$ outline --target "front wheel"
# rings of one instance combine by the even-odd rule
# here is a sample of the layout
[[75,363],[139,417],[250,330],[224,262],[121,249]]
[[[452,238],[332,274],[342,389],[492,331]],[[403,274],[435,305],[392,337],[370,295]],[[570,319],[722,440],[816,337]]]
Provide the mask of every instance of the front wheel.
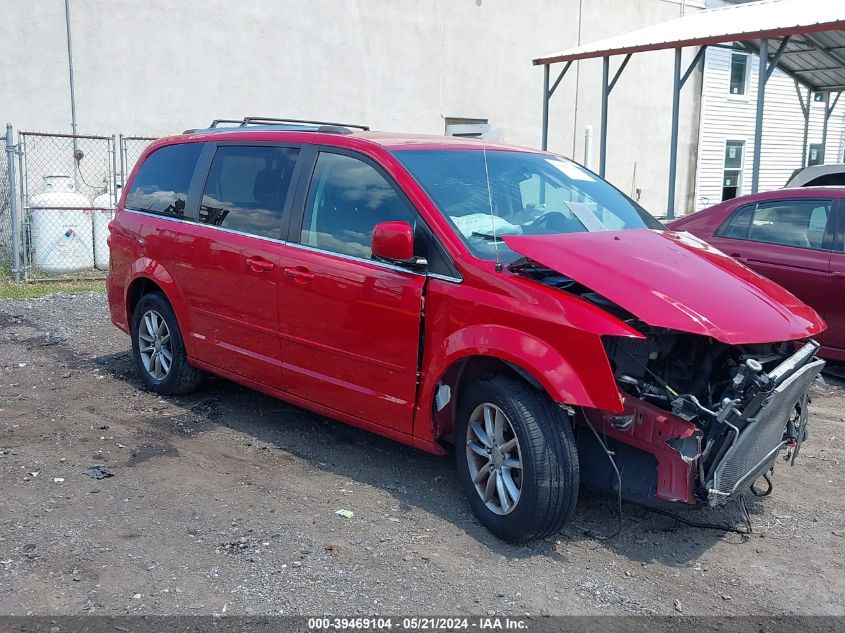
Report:
[[155,292],[142,296],[133,313],[131,333],[133,356],[137,370],[147,387],[158,394],[167,395],[183,394],[195,390],[202,378],[202,371],[189,364],[182,337],[175,315],[167,299],[161,293]]
[[455,434],[458,477],[476,515],[489,530],[506,541],[523,542],[542,538],[560,531],[574,511],[579,487],[579,466],[571,421],[547,395],[521,381],[498,375],[481,379],[470,386],[461,397]]

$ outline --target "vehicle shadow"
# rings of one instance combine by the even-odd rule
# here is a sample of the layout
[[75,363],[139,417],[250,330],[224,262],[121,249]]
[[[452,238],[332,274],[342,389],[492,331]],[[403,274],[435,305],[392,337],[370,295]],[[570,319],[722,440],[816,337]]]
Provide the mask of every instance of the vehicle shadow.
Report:
[[[623,504],[621,527],[616,499],[582,489],[573,520],[558,537],[523,546],[510,545],[494,537],[474,517],[457,483],[453,456],[434,456],[264,395],[221,378],[208,376],[196,393],[169,399],[170,403],[182,409],[184,414],[162,418],[151,412],[145,419],[158,433],[178,433],[187,426],[193,436],[222,425],[248,437],[247,443],[263,443],[305,460],[318,469],[385,491],[395,499],[400,513],[407,513],[416,507],[449,522],[495,553],[510,558],[550,557],[563,563],[569,562],[566,552],[569,547],[605,548],[636,562],[658,562],[672,566],[687,565],[719,541],[743,543],[743,536],[716,530],[695,528],[629,503]],[[134,389],[145,389],[134,370],[129,351],[92,358],[102,370]],[[672,510],[678,515],[695,522],[734,526],[741,524],[737,505],[718,509]],[[763,512],[763,506],[748,499],[748,510],[752,517]]]

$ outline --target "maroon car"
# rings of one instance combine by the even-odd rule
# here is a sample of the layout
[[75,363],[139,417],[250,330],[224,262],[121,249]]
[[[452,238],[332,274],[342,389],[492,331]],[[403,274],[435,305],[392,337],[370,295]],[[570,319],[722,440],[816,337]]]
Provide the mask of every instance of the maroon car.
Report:
[[679,219],[669,224],[673,230],[690,232],[779,284],[816,309],[828,323],[828,330],[819,337],[823,357],[845,362],[845,187],[808,187],[773,191],[750,195],[723,202],[703,211]]

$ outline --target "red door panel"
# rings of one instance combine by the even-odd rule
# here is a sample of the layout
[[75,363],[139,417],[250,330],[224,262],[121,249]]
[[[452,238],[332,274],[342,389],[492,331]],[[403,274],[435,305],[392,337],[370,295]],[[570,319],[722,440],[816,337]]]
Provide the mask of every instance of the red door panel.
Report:
[[404,433],[410,433],[416,390],[422,296],[425,277],[374,263],[352,259],[289,244],[282,259],[283,267],[279,295],[279,327],[281,340],[285,389],[292,394],[310,401]]
[[845,253],[838,252],[831,254],[830,267],[831,273],[826,314],[822,315],[827,319],[828,329],[823,339],[825,345],[839,349],[838,359],[845,361]]
[[145,223],[146,245],[149,254],[163,263],[179,288],[188,307],[189,331],[183,331],[184,337],[191,337],[197,358],[210,364],[275,388],[282,388],[280,348],[277,332],[278,323],[277,296],[279,273],[279,252],[283,245],[279,242],[243,235],[188,222],[177,223],[161,219],[156,230]]

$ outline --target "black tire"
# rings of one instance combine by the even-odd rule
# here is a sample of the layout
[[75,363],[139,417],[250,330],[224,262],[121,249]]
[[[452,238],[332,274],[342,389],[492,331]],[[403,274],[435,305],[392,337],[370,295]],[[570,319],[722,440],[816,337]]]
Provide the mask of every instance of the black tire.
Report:
[[[485,527],[502,539],[511,542],[525,542],[543,538],[558,533],[572,516],[577,500],[580,483],[579,463],[571,421],[561,408],[544,393],[522,381],[498,374],[475,381],[461,396],[455,430],[456,460],[459,480],[474,512]],[[500,514],[489,508],[472,479],[470,459],[467,455],[467,431],[472,413],[486,403],[494,405],[505,414],[518,442],[522,466],[520,478],[521,491],[518,500],[508,514]]]
[[[199,385],[203,376],[203,371],[189,364],[180,328],[173,310],[166,298],[160,292],[153,292],[143,296],[135,308],[132,318],[131,336],[133,356],[136,369],[145,384],[151,391],[163,395],[175,395],[193,392]],[[160,378],[155,377],[142,361],[140,332],[142,319],[149,311],[153,311],[162,317],[170,334],[169,342],[172,358],[166,375]]]

